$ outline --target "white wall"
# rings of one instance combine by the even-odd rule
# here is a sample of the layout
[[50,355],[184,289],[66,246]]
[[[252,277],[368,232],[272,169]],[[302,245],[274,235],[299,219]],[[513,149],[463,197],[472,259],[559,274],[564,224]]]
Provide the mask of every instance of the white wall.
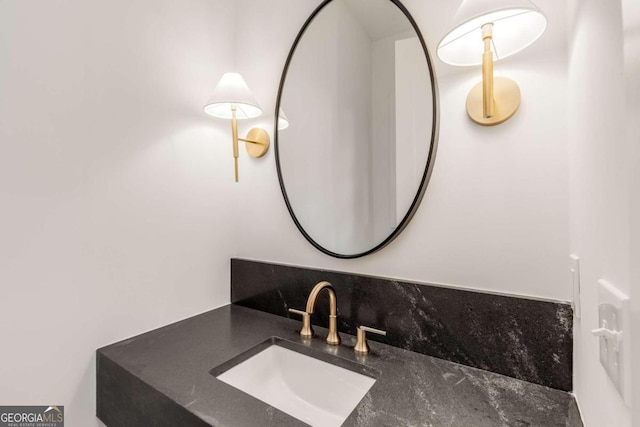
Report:
[[[569,72],[569,103],[571,194],[570,222],[571,232],[571,251],[581,257],[581,319],[575,323],[574,386],[586,427],[611,426],[623,427],[631,425],[631,412],[617,392],[599,362],[598,340],[589,331],[598,327],[597,279],[604,278],[629,296],[631,288],[630,233],[630,186],[632,182],[629,141],[626,136],[622,17],[620,1],[578,0],[572,4],[572,25],[570,43]],[[625,377],[631,377],[627,370]]]
[[233,254],[233,171],[228,126],[220,126],[200,112],[221,74],[233,67],[233,3],[221,0],[192,0],[187,3],[168,0],[127,1],[67,0],[31,1],[1,0],[0,5],[0,333],[0,405],[65,405],[68,426],[96,426],[94,349],[229,302],[229,259]]
[[[568,192],[566,110],[566,55],[562,38],[553,51],[520,55],[496,65],[496,75],[510,75],[520,83],[524,102],[515,117],[499,127],[486,128],[475,125],[467,118],[464,108],[467,92],[480,78],[480,70],[472,70],[439,79],[441,121],[439,150],[432,179],[422,204],[412,222],[392,244],[376,254],[355,260],[333,259],[319,252],[306,242],[289,217],[279,189],[272,150],[266,155],[266,162],[254,162],[250,169],[251,176],[239,184],[238,215],[243,231],[238,236],[238,255],[247,258],[365,273],[564,300],[572,298],[567,279],[568,229]],[[290,46],[303,22],[320,1],[314,0],[280,0],[269,2],[238,0],[238,15],[243,17],[243,26],[238,35],[238,68],[252,83],[254,93],[265,108],[275,105],[278,82]],[[425,33],[432,52],[441,35],[431,33],[432,7],[419,0],[406,0],[405,4]],[[261,120],[271,130],[271,114]],[[550,22],[552,31],[564,22]],[[439,16],[438,21],[447,22],[446,16]]]

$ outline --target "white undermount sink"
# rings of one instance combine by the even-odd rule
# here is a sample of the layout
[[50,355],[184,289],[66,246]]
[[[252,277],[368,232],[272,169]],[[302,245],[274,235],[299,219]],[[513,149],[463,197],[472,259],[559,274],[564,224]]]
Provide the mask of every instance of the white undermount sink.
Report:
[[258,353],[222,373],[216,375],[218,379],[312,426],[340,426],[353,410],[375,382],[375,379],[288,349],[274,343]]

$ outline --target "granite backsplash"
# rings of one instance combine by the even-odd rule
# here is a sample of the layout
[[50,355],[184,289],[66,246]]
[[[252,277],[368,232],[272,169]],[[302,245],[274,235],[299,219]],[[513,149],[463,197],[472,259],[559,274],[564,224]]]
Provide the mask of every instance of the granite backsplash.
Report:
[[[235,304],[286,317],[299,318],[288,312],[288,308],[304,309],[310,291],[317,282],[324,280],[331,282],[337,294],[339,331],[355,335],[357,325],[364,325],[386,330],[386,338],[370,334],[367,338],[405,349],[565,391],[572,391],[572,338],[573,316],[571,305],[567,303],[510,296],[356,274],[290,266],[242,259],[231,259],[231,301]],[[324,291],[319,297],[311,323],[322,326],[328,325],[328,295]]]

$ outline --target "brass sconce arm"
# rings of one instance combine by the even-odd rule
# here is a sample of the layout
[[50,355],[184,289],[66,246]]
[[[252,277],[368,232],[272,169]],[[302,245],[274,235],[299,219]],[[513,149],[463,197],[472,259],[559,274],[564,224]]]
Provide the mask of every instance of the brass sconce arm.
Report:
[[251,145],[246,145],[246,151],[251,157],[258,158],[264,156],[268,150],[270,143],[270,139],[267,132],[260,128],[252,128],[248,133],[246,138],[238,138],[238,132],[237,117],[236,113],[237,107],[234,105],[231,106],[232,116],[231,124],[232,130],[233,151],[235,174],[235,182],[239,181],[238,172],[238,158],[239,156],[238,141],[242,141]]
[[494,107],[495,103],[493,89],[493,53],[491,50],[491,43],[493,35],[493,23],[487,23],[482,28],[482,35],[484,46],[484,50],[482,60],[483,88],[483,118],[490,118],[494,116]]
[[238,141],[242,141],[248,143],[262,145],[266,145],[265,142],[261,141],[246,139],[242,138],[238,138]]
[[232,128],[233,155],[234,159],[235,181],[237,183],[239,179],[238,166],[238,159],[239,155],[238,144],[238,138],[237,117],[236,112],[237,108],[234,104],[231,108],[232,114],[232,120],[231,124]]
[[482,57],[482,82],[473,87],[467,98],[466,106],[469,117],[476,123],[487,126],[493,126],[504,122],[513,116],[519,107],[521,98],[520,89],[516,82],[506,77],[494,77],[494,64],[492,47],[493,33],[493,22],[482,25],[482,37],[484,45],[484,51]]

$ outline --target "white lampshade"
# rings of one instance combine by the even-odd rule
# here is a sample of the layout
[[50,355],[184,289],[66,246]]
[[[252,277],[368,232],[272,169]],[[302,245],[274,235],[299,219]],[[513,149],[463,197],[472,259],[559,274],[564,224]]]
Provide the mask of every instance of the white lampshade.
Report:
[[283,110],[280,107],[278,117],[278,127],[277,125],[278,130],[282,130],[286,129],[289,125],[289,122]]
[[204,108],[205,113],[215,117],[226,119],[232,119],[232,105],[236,105],[236,115],[237,119],[245,119],[257,117],[261,115],[262,111],[241,75],[237,73],[225,73],[220,80],[212,96],[207,104]]
[[438,46],[437,55],[444,62],[452,65],[463,66],[478,65],[482,63],[482,53],[484,49],[481,28],[485,23],[493,23],[493,30],[492,49],[494,53],[494,60],[501,59],[516,53],[530,45],[541,36],[546,27],[546,18],[534,4],[527,0],[464,0],[454,19],[454,27],[441,41]]

